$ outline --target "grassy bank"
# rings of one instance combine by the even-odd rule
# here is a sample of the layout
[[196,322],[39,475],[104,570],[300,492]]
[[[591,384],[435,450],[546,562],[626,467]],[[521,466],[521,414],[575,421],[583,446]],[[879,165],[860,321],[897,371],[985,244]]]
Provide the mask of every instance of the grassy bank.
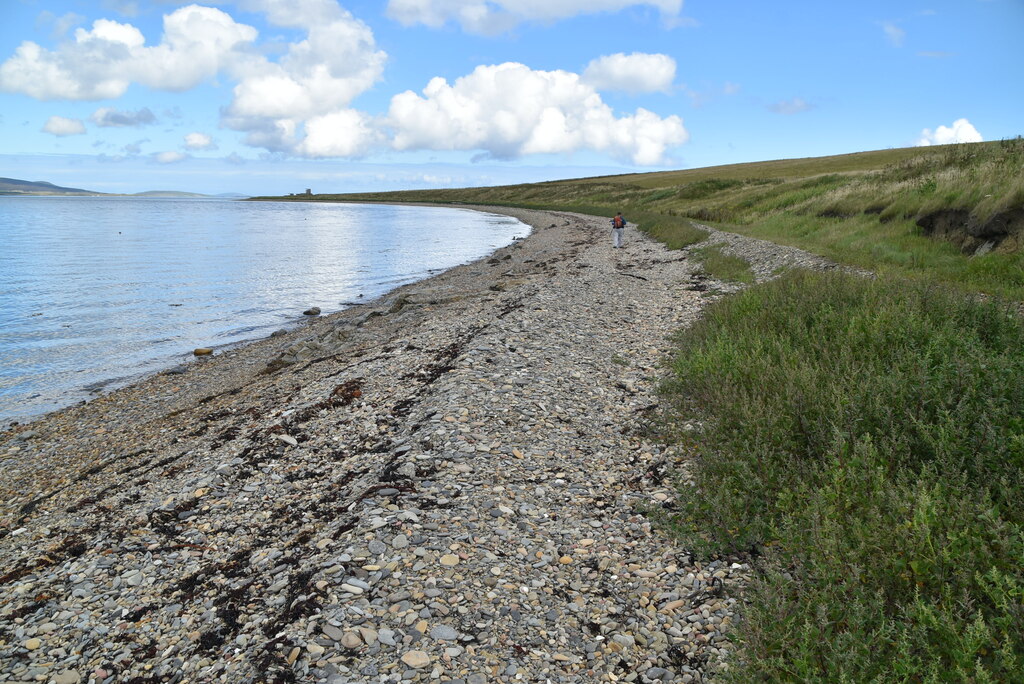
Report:
[[945,282],[970,291],[1002,295],[1024,301],[1024,253],[1020,249],[1024,227],[1024,139],[995,142],[879,151],[828,157],[742,164],[680,171],[593,178],[514,186],[314,196],[313,200],[461,202],[575,211],[610,216],[620,210],[655,236],[667,226],[676,246],[690,244],[701,236],[687,225],[692,221],[812,251],[842,263],[921,280]]
[[757,549],[768,554],[767,571],[750,596],[743,629],[746,651],[734,681],[900,682],[905,681],[1014,681],[1024,668],[1024,513],[1019,505],[1024,479],[1024,329],[1021,318],[995,303],[979,303],[938,288],[897,280],[797,273],[716,304],[695,328],[683,332],[665,395],[683,415],[701,414],[706,426],[697,438],[701,457],[696,487],[681,489],[683,508],[672,524],[683,539],[700,540],[705,552]]

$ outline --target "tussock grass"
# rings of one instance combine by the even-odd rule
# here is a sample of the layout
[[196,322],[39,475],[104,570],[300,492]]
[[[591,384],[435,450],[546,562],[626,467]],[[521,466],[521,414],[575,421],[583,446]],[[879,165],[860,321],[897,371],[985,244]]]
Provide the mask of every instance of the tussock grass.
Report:
[[700,412],[709,426],[698,437],[702,457],[695,488],[682,488],[682,512],[675,520],[676,531],[712,551],[760,549],[769,555],[768,568],[749,598],[743,630],[745,651],[734,681],[976,681],[1012,681],[1024,665],[1024,511],[1019,504],[1024,482],[1024,328],[1021,318],[1000,303],[981,303],[943,288],[891,278],[868,279],[797,272],[715,304],[697,326],[678,335],[679,350],[663,394],[682,413]]
[[702,241],[707,238],[707,232],[697,228],[687,219],[669,215],[647,214],[627,214],[627,218],[636,222],[640,230],[666,245],[668,249],[677,250]]
[[750,263],[739,257],[724,254],[720,245],[708,245],[690,251],[689,255],[698,262],[705,273],[714,278],[723,281],[750,283],[754,282],[754,275],[750,268]]

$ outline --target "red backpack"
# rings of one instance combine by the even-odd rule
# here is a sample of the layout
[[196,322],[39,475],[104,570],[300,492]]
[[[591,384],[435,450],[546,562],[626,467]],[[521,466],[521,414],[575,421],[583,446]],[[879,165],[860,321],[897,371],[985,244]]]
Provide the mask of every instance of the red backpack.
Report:
[[616,216],[613,220],[613,226],[617,229],[624,228],[625,224],[624,218],[620,216]]

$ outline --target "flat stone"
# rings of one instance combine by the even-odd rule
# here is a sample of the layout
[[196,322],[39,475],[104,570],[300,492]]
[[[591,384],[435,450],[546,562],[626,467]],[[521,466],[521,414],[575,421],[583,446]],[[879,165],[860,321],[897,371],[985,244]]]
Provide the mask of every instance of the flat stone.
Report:
[[362,647],[364,642],[358,633],[350,631],[344,633],[341,639],[339,640],[343,647],[352,650]]
[[342,629],[328,623],[324,623],[321,628],[323,633],[329,638],[335,641],[341,641],[345,633]]
[[414,651],[409,651],[402,655],[401,661],[411,668],[418,669],[424,668],[430,665],[431,661],[430,657],[426,652],[418,650],[412,650]]
[[436,625],[430,629],[430,637],[436,640],[456,640],[459,635],[458,631],[448,625]]

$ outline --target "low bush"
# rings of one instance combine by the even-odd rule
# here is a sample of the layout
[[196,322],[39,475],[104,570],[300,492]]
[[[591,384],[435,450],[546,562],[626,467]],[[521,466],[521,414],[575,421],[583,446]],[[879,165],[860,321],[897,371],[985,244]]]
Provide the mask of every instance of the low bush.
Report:
[[731,675],[737,681],[976,682],[1019,681],[1024,663],[1024,509],[1019,504],[1024,481],[1024,324],[1016,312],[998,303],[977,301],[938,287],[898,280],[795,272],[712,305],[703,321],[679,335],[672,377],[662,391],[680,413],[703,415],[697,486],[681,489],[681,511],[674,523],[689,541],[702,540],[704,553],[743,550],[765,553],[764,572],[748,599],[742,635],[745,653]]

